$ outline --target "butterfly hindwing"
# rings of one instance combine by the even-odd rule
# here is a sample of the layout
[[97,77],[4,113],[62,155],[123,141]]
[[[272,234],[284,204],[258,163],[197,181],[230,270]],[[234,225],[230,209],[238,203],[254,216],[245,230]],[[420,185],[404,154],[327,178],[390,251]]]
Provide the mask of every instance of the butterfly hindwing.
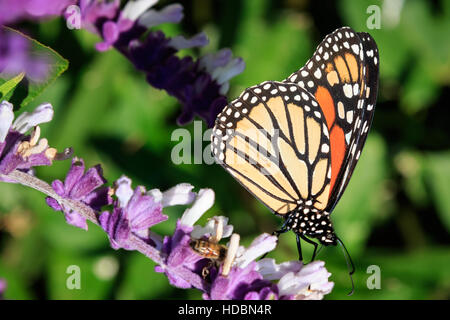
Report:
[[301,206],[303,202],[308,201],[320,210],[324,209],[328,202],[330,183],[330,145],[329,134],[324,115],[314,96],[296,84],[269,81],[247,89],[242,93],[240,97],[232,102],[218,115],[212,136],[212,150],[217,161],[228,171],[249,191],[274,212],[281,215],[287,214]]

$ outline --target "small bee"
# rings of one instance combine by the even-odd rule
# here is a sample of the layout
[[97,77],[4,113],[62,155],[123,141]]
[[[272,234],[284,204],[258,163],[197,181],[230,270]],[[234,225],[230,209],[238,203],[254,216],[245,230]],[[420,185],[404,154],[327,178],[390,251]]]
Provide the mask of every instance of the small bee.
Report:
[[198,240],[191,240],[190,245],[193,250],[198,254],[206,258],[219,262],[223,262],[226,256],[227,252],[227,247],[212,241],[204,240],[196,239]]
[[202,273],[203,278],[206,279],[210,273],[209,270],[212,266],[216,266],[218,268],[219,264],[223,262],[227,254],[227,247],[216,242],[205,240],[195,239],[197,240],[192,239],[190,243],[190,246],[194,252],[201,256],[205,258],[210,259],[210,263],[203,268]]

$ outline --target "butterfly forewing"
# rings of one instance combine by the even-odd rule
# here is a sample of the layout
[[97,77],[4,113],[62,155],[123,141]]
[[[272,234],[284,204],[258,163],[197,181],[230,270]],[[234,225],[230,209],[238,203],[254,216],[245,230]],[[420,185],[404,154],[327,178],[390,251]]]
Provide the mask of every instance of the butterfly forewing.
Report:
[[276,82],[265,82],[259,85],[249,88],[242,93],[240,97],[232,102],[218,115],[212,136],[212,151],[217,161],[228,171],[249,191],[275,213],[284,215],[298,209],[305,202],[309,201],[319,210],[323,210],[328,202],[330,183],[330,144],[328,128],[322,111],[314,96],[296,84]]
[[347,157],[345,167],[334,191],[330,196],[330,206],[329,210],[332,211],[334,207],[338,202],[350,180],[352,174],[359,159],[372,123],[374,114],[378,90],[379,64],[379,57],[377,45],[372,37],[367,33],[358,33],[358,36],[361,40],[365,57],[363,71],[363,75],[365,80],[364,93],[360,107],[362,111],[360,119],[356,124],[354,134],[353,144],[349,149],[350,152]]

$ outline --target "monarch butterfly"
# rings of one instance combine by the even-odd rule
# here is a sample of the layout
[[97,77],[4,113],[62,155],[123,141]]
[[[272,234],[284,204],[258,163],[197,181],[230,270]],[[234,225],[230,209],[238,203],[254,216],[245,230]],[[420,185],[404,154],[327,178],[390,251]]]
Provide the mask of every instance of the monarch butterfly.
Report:
[[281,230],[274,232],[278,235],[289,230],[295,231],[300,259],[302,260],[300,238],[314,245],[313,260],[318,246],[314,239],[325,246],[340,244],[348,255],[344,245],[334,232],[330,215],[345,190],[359,158],[372,122],[378,89],[379,59],[377,45],[369,33],[357,32],[348,27],[343,27],[326,36],[313,55],[302,68],[283,81],[267,81],[247,89],[236,99],[226,106],[217,117],[211,139],[212,152],[216,160],[251,193],[277,215],[283,217],[285,221]]

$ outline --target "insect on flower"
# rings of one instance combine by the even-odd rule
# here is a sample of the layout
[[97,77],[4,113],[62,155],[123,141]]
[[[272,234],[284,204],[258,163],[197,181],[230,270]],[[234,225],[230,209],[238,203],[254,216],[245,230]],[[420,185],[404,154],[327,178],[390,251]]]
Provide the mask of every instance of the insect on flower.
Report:
[[306,65],[283,81],[267,81],[247,89],[236,99],[226,106],[216,119],[211,139],[211,147],[215,158],[234,178],[273,212],[284,219],[283,228],[273,233],[278,235],[291,229],[296,235],[300,260],[303,260],[300,239],[314,245],[313,261],[319,243],[326,246],[340,244],[348,258],[349,274],[354,273],[354,266],[343,243],[335,233],[330,216],[347,186],[361,153],[372,122],[378,89],[379,59],[377,46],[370,34],[354,32],[350,27],[343,27],[326,36]]
[[205,280],[209,274],[209,269],[214,266],[218,269],[220,265],[224,263],[227,257],[228,252],[228,247],[218,243],[222,238],[224,230],[223,220],[219,218],[213,218],[213,224],[214,232],[207,239],[191,239],[189,244],[193,251],[197,254],[205,258],[210,260],[208,264],[202,269],[202,275]]
[[212,260],[216,260],[218,262],[223,262],[226,256],[227,252],[227,247],[218,243],[212,241],[196,239],[190,242],[190,247],[198,254],[204,257]]

